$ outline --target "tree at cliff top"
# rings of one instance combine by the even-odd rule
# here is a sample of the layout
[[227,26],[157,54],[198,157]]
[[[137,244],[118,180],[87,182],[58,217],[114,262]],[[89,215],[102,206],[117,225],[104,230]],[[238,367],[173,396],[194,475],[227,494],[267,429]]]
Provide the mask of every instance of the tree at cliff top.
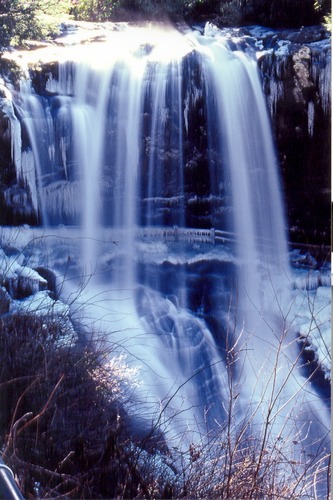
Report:
[[121,6],[121,0],[72,0],[70,12],[76,19],[80,19],[92,21],[96,22],[110,20],[115,12],[115,9]]
[[25,39],[43,39],[47,38],[58,30],[59,18],[69,11],[71,0],[2,0],[0,4],[0,19],[1,23],[0,36],[0,53],[10,45],[21,45]]

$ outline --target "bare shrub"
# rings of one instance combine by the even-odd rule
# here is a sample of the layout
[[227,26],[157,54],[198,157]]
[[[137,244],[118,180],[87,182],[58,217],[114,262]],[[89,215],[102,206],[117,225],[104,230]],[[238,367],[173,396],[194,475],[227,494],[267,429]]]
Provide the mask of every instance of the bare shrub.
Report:
[[[0,374],[1,428],[0,440],[4,460],[15,471],[21,490],[27,497],[36,495],[42,498],[63,496],[70,498],[100,498],[111,497],[119,490],[137,488],[137,481],[142,482],[138,472],[134,469],[129,482],[129,463],[134,452],[128,446],[128,438],[124,429],[125,414],[121,407],[120,396],[122,392],[119,370],[127,371],[123,360],[109,364],[106,378],[101,361],[106,353],[97,352],[94,346],[61,341],[64,335],[60,322],[32,315],[12,315],[0,318],[0,349],[3,361]],[[112,371],[115,372],[113,385]],[[135,472],[139,479],[135,479]]]

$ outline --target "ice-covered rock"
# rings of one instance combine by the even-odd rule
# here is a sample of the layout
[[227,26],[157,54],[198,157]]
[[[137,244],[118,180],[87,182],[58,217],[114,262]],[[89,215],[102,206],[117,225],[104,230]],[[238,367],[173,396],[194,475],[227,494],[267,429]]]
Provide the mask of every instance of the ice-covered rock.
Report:
[[1,160],[2,167],[0,175],[0,183],[2,180],[2,185],[0,188],[0,195],[2,194],[2,202],[0,206],[0,221],[3,223],[8,223],[12,221],[6,221],[6,213],[12,213],[11,217],[16,218],[17,222],[20,222],[20,218],[24,215],[28,218],[33,217],[37,214],[37,197],[35,171],[33,155],[26,151],[22,151],[22,131],[21,124],[14,106],[12,94],[10,90],[0,83],[0,138]]
[[306,343],[306,349],[313,351],[316,362],[324,374],[326,379],[331,380],[331,321],[330,317],[331,309],[331,292],[330,287],[320,286],[318,288],[310,290],[295,289],[293,296],[292,311],[294,315],[294,326],[298,328],[301,340]]

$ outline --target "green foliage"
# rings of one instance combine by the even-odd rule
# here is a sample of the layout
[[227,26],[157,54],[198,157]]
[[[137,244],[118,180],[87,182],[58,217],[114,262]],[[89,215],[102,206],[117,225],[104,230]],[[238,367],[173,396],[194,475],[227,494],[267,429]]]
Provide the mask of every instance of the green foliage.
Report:
[[111,19],[115,9],[120,6],[120,2],[116,0],[72,0],[72,5],[70,11],[73,16],[77,19],[81,20],[94,21],[106,21]]
[[23,5],[19,0],[4,0],[0,5],[0,18],[1,22],[0,39],[0,50],[8,46],[16,36],[20,36],[24,37],[28,33],[31,22],[31,13],[30,6]]
[[163,0],[118,0],[114,1],[110,0],[76,0],[70,12],[78,19],[97,21],[110,20],[121,17],[124,19],[131,19],[132,14],[135,13],[143,19],[158,20],[162,20],[166,18],[177,20],[191,17],[194,18],[197,12],[201,16],[204,12],[208,14],[218,9],[218,0],[170,0],[166,2]]
[[90,21],[104,21],[116,19],[130,20],[133,13],[142,19],[162,20],[166,18],[173,20],[204,20],[208,18],[219,19],[222,24],[228,25],[260,24],[275,27],[295,27],[323,22],[329,30],[331,23],[331,9],[329,0],[273,0],[269,2],[265,0],[170,0],[166,2],[162,0],[3,0],[0,4],[0,18],[2,26],[0,32],[0,52],[9,45],[21,45],[25,39],[47,39],[57,33],[60,21],[70,13],[75,19]]
[[59,33],[59,27],[60,23],[68,14],[70,9],[71,1],[69,0],[38,0],[34,2],[35,11],[34,23],[40,39],[46,39]]
[[22,44],[25,39],[34,39],[36,40],[48,38],[58,32],[58,26],[60,17],[68,13],[70,5],[70,0],[30,0],[26,1],[22,0],[3,0],[0,5],[0,18],[2,26],[0,32],[0,52],[9,45],[17,46]]

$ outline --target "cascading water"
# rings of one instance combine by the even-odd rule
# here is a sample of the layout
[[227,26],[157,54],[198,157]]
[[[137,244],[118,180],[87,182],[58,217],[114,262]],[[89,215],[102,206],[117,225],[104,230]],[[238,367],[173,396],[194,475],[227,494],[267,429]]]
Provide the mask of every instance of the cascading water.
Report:
[[[66,60],[60,62],[58,74],[48,78],[44,99],[22,90],[16,101],[28,139],[24,154],[32,148],[37,181],[30,191],[38,191],[40,218],[45,225],[78,225],[82,246],[81,259],[85,272],[95,273],[93,292],[81,293],[92,320],[119,332],[110,336],[147,367],[142,392],[162,408],[165,401],[179,415],[173,420],[171,436],[183,431],[192,419],[201,430],[220,426],[226,421],[231,374],[238,392],[237,423],[257,433],[269,421],[271,438],[275,440],[297,435],[303,449],[311,445],[311,426],[326,446],[328,425],[327,410],[316,395],[306,392],[298,363],[299,351],[288,313],[289,273],[283,206],[269,121],[255,61],[241,51],[231,51],[226,40],[208,26],[205,36],[185,35],[176,32],[136,29],[112,34],[106,42],[82,47],[78,55],[72,47],[66,47]],[[183,226],[231,231],[232,241],[226,248],[182,241],[179,235]],[[161,236],[166,227],[173,228],[173,241],[154,241],[151,237],[154,233]],[[98,297],[98,306],[88,307],[91,296]]]

